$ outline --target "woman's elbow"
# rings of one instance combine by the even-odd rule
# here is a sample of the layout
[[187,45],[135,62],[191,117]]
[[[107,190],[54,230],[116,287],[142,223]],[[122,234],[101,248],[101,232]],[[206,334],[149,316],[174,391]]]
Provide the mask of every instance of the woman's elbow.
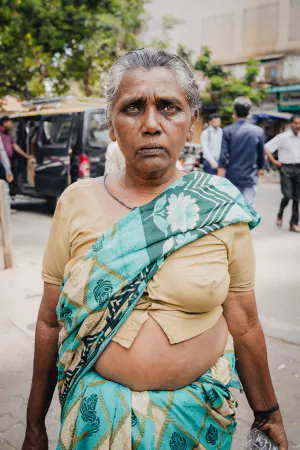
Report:
[[229,330],[234,339],[239,339],[243,338],[246,336],[255,332],[261,328],[261,325],[259,319],[257,315],[255,317],[253,314],[253,317],[248,317],[244,319],[244,320],[234,324],[229,325]]
[[224,315],[228,325],[229,330],[233,337],[242,337],[253,331],[261,326],[258,315],[255,298],[254,291],[250,291],[248,292],[241,292],[237,293],[233,292],[230,292],[223,306],[224,308]]

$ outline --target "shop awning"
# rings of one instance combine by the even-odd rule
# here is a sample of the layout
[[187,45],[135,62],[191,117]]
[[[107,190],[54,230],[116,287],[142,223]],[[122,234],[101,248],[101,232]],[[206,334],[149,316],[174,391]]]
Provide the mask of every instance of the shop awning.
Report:
[[276,93],[293,92],[300,91],[300,84],[294,84],[292,85],[286,85],[278,86],[274,86],[268,89],[267,88],[267,93]]
[[252,120],[256,122],[259,119],[277,119],[282,120],[289,121],[292,115],[293,114],[281,112],[269,112],[271,113],[263,112],[258,112],[252,115]]

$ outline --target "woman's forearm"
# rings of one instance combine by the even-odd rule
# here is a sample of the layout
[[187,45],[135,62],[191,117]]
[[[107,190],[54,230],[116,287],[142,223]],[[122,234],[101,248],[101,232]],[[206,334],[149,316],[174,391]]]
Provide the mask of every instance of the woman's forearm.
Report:
[[32,428],[39,427],[44,425],[45,418],[52,400],[53,394],[57,381],[57,369],[56,365],[58,350],[58,344],[59,326],[50,326],[42,320],[37,321],[35,344],[34,366],[31,390],[27,410],[27,427]]
[[268,366],[266,345],[264,335],[258,317],[256,304],[254,290],[242,292],[229,292],[226,300],[223,305],[224,309],[224,313],[228,326],[229,330],[233,337],[237,362],[237,370],[250,406],[254,413],[255,418],[253,426],[257,426],[271,438],[278,446],[279,450],[288,450],[288,445],[280,411],[268,414],[258,414],[263,411],[267,412],[276,406],[277,402],[276,396],[274,391]]
[[234,338],[235,350],[237,361],[237,370],[241,381],[250,406],[253,411],[259,411],[268,410],[275,406],[277,402],[271,379],[267,358],[267,353],[265,340],[262,328],[259,321],[245,334]]

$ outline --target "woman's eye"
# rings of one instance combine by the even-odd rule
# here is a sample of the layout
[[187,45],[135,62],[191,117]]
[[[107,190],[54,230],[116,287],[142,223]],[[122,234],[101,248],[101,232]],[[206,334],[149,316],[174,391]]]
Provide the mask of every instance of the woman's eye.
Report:
[[177,110],[176,106],[172,105],[168,105],[164,107],[163,110],[164,111],[168,113],[173,113],[177,111]]
[[140,111],[140,110],[137,106],[131,105],[125,108],[126,113],[127,112],[132,113],[136,113]]

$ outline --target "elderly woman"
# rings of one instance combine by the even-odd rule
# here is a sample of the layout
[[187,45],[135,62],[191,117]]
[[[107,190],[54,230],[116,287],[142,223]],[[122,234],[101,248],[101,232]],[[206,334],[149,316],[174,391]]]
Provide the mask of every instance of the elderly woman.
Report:
[[118,142],[126,162],[125,169],[98,179],[79,181],[68,188],[59,199],[43,261],[44,292],[37,324],[34,371],[27,417],[27,430],[23,449],[47,449],[45,418],[57,380],[62,410],[58,449],[169,449],[173,450],[206,449],[230,449],[235,428],[235,400],[228,388],[240,386],[235,365],[254,415],[254,426],[260,427],[284,450],[288,448],[280,412],[269,374],[264,336],[257,315],[254,293],[254,260],[250,229],[258,224],[259,216],[244,201],[242,196],[227,180],[200,173],[186,174],[176,169],[176,162],[186,140],[191,141],[199,107],[199,91],[193,75],[180,57],[161,51],[140,49],[118,58],[108,74],[106,88],[107,112],[111,139]]

